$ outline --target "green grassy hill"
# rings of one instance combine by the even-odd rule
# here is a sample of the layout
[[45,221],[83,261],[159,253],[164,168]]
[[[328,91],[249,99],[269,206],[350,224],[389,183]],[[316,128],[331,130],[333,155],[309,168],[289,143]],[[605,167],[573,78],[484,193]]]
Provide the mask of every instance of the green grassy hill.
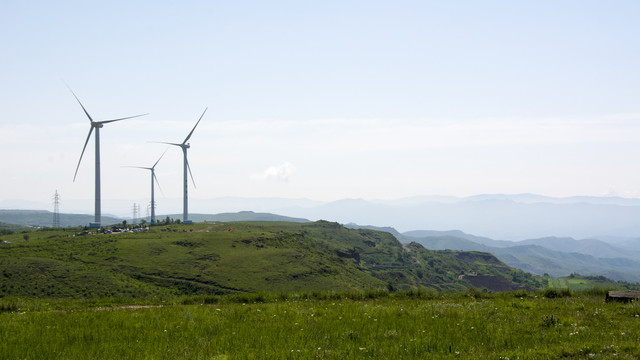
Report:
[[44,230],[1,236],[0,253],[0,296],[57,297],[120,297],[127,298],[197,294],[217,294],[267,291],[280,292],[303,291],[346,291],[376,289],[391,290],[424,287],[441,290],[462,290],[471,286],[471,280],[459,280],[459,275],[476,273],[498,277],[514,289],[523,286],[536,287],[542,284],[529,274],[514,270],[487,253],[427,250],[417,243],[402,245],[391,234],[367,229],[348,229],[336,223],[320,221],[313,223],[261,222],[203,223],[152,227],[149,231],[121,233],[77,235],[73,229]]

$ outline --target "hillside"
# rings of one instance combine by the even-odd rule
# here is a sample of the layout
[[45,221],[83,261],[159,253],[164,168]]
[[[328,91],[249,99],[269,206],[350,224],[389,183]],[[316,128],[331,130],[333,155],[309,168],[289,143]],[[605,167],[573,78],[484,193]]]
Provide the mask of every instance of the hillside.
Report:
[[[438,250],[448,249],[482,251],[491,253],[505,263],[516,268],[539,275],[546,274],[555,277],[567,276],[573,273],[597,276],[602,275],[617,281],[640,282],[640,262],[634,259],[635,250],[623,250],[597,240],[576,240],[569,238],[551,238],[535,239],[518,242],[510,242],[498,241],[457,232],[417,231],[413,231],[397,235],[398,239],[403,242],[415,241],[429,249]],[[442,234],[455,234],[456,236]]]
[[458,280],[459,275],[474,274],[497,276],[502,291],[506,281],[509,289],[542,285],[529,274],[511,268],[489,254],[480,252],[436,251],[427,250],[417,243],[403,245],[389,233],[363,229],[347,229],[336,223],[320,221],[313,223],[265,222],[243,222],[161,226],[153,227],[148,231],[121,233],[79,235],[68,229],[44,230],[23,234],[3,235],[0,239],[9,243],[0,245],[0,296],[69,297],[128,297],[171,296],[181,294],[217,294],[268,291],[283,292],[298,291],[387,289],[392,290],[418,286],[441,290],[461,290],[471,286],[470,280]]

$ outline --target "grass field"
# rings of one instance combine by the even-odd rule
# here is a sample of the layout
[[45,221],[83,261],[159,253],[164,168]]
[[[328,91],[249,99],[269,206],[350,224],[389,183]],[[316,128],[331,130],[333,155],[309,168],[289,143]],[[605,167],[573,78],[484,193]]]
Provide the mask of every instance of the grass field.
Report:
[[414,291],[393,294],[378,292],[363,293],[259,294],[185,297],[169,303],[149,303],[130,307],[112,300],[98,301],[0,299],[0,337],[0,358],[7,359],[339,359],[355,358],[386,359],[427,359],[449,358],[472,359],[598,359],[602,358],[635,359],[640,358],[640,303],[604,303],[604,294],[596,292],[547,299],[542,293],[516,292],[490,295],[475,291],[454,294]]

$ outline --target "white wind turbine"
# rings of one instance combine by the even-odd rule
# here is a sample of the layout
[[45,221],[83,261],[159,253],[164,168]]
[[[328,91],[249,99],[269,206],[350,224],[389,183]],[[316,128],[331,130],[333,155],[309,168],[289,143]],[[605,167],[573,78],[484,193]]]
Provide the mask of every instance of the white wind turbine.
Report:
[[155,174],[155,167],[166,153],[166,149],[165,151],[161,156],[154,164],[152,167],[146,167],[126,166],[126,167],[143,169],[150,170],[151,172],[151,217],[150,222],[152,225],[155,224],[155,208],[154,185],[154,179],[160,189],[161,190],[159,182]]
[[176,143],[160,142],[162,143],[180,147],[183,152],[184,161],[183,166],[183,180],[183,223],[191,225],[192,221],[188,219],[188,172],[191,177],[193,183],[195,188],[195,182],[192,175],[188,161],[187,155],[187,151],[190,147],[190,144],[187,142],[191,136],[206,112],[208,108],[206,108],[202,114],[197,122],[191,131],[187,136],[182,143]]
[[94,121],[76,95],[68,85],[67,86],[80,105],[90,121],[90,129],[81,154],[74,176],[74,181],[75,181],[82,158],[92,133],[95,128],[95,205],[94,222],[90,223],[90,227],[100,227],[101,219],[101,201],[100,166],[100,142],[99,131],[103,126],[104,124],[133,118],[143,116],[148,114],[143,114],[122,118],[100,121]]

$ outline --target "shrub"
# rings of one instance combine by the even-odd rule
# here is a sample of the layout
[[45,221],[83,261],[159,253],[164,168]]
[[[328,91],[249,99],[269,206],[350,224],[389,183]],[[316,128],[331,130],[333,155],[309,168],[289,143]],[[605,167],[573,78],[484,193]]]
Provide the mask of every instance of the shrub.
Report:
[[552,327],[558,324],[559,322],[559,320],[553,315],[544,315],[542,319],[542,323],[543,327],[548,327],[546,328]]
[[551,288],[547,289],[543,291],[543,296],[547,298],[554,298],[571,297],[572,295],[571,290],[567,288],[559,289]]

